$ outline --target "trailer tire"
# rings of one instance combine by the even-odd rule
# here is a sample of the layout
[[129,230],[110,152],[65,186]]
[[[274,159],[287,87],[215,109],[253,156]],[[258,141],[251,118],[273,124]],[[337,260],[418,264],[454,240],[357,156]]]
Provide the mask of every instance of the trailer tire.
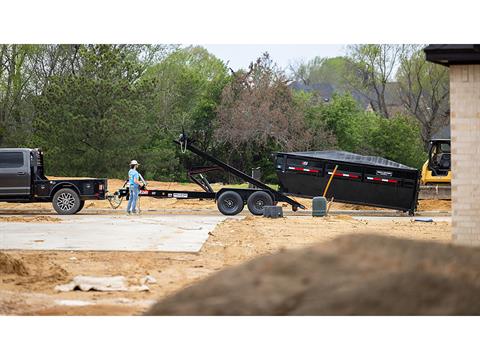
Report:
[[273,206],[273,200],[271,196],[267,192],[263,191],[256,191],[248,197],[247,201],[247,205],[250,212],[254,215],[259,216],[264,214],[264,206]]
[[52,204],[56,212],[61,215],[72,215],[79,211],[81,203],[81,200],[78,194],[75,190],[68,188],[62,188],[56,192],[53,198]]
[[219,211],[224,215],[231,216],[235,215],[239,213],[243,210],[244,206],[244,202],[241,196],[237,192],[231,191],[226,191],[220,195],[217,200],[217,206]]

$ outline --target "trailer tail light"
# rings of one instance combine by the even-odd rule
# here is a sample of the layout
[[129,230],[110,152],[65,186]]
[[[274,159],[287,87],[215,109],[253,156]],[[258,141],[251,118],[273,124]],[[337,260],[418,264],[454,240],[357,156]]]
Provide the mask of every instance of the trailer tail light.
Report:
[[104,190],[104,186],[105,185],[101,184],[99,186],[99,191],[103,191]]
[[388,179],[376,177],[367,177],[367,180],[382,182],[391,183],[398,183],[398,180],[392,179]]
[[319,170],[314,169],[310,169],[297,167],[288,167],[289,170],[301,171],[306,172],[315,173],[319,173]]

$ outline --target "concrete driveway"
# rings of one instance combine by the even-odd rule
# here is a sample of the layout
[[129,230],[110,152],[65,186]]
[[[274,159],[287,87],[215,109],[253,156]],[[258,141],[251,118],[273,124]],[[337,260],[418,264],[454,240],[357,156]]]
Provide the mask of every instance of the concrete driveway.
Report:
[[223,216],[179,215],[152,215],[130,216],[100,215],[84,215],[80,216],[69,216],[59,217],[61,222],[14,222],[11,217],[8,222],[0,222],[0,250],[73,250],[96,251],[154,251],[177,252],[198,252],[216,225],[227,218]]

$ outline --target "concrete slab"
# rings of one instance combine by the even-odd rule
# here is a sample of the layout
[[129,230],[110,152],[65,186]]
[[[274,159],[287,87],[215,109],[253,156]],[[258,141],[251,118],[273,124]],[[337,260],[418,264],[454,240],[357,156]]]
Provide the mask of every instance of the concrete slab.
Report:
[[154,251],[177,252],[198,252],[216,225],[227,218],[224,216],[168,215],[157,216],[153,215],[128,216],[84,215],[78,216],[62,217],[62,222],[0,222],[0,249],[37,250],[123,251]]

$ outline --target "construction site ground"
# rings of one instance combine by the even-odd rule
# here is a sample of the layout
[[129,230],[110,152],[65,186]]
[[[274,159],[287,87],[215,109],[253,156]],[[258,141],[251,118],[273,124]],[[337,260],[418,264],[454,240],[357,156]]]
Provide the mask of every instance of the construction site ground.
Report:
[[[432,218],[434,222],[420,222],[394,211],[351,205],[333,203],[330,215],[324,218],[312,218],[309,211],[292,212],[285,206],[285,217],[280,219],[269,219],[251,216],[245,209],[240,218],[227,218],[212,230],[200,251],[195,253],[142,251],[63,251],[1,250],[0,265],[0,314],[25,315],[140,315],[156,301],[184,288],[220,270],[249,260],[255,257],[292,248],[299,248],[320,242],[329,241],[339,235],[367,233],[406,237],[420,241],[449,242],[451,225],[449,219],[450,201],[440,200],[422,200],[419,204],[419,216]],[[182,214],[187,227],[189,216],[220,216],[213,201],[142,198],[140,205],[143,213],[132,219],[133,226],[141,226],[142,217],[158,217]],[[55,286],[70,282],[76,275],[103,276],[124,275],[131,284],[137,284],[147,275],[154,277],[157,282],[148,284],[149,291],[135,292],[106,292],[90,291],[56,292]],[[26,222],[60,224],[65,221],[65,217],[57,216],[53,210],[51,204],[18,204],[0,203],[0,222]],[[114,211],[107,201],[87,202],[83,211],[67,220],[94,215],[109,217],[125,217],[125,202]],[[149,182],[151,188],[190,190],[198,189],[195,184]],[[120,188],[124,183],[119,180],[109,180],[110,191]],[[309,208],[310,199],[298,199]],[[86,235],[93,230],[85,229]],[[221,185],[214,185],[215,190]]]

